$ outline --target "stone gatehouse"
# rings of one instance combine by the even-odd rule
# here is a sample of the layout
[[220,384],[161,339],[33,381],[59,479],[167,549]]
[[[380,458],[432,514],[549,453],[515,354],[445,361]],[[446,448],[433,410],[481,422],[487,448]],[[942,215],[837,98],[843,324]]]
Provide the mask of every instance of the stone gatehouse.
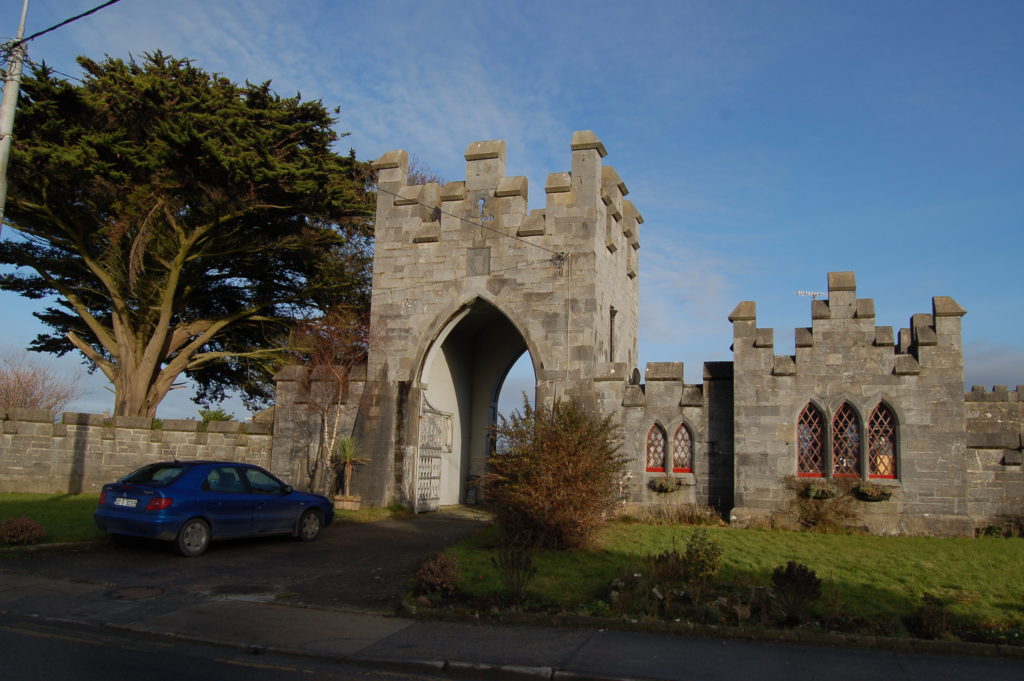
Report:
[[[407,152],[391,151],[373,163],[379,175],[371,323],[374,332],[367,364],[351,375],[347,424],[373,458],[357,485],[364,498],[378,504],[403,503],[421,509],[474,500],[473,479],[485,472],[499,390],[508,370],[527,351],[535,371],[537,403],[571,396],[619,421],[626,452],[632,455],[631,497],[634,502],[684,501],[715,506],[737,524],[757,523],[786,506],[793,493],[785,481],[843,478],[873,482],[892,494],[884,504],[864,504],[864,521],[877,532],[969,534],[978,526],[1024,515],[1024,476],[1022,461],[1023,390],[964,391],[961,320],[966,312],[950,297],[934,297],[931,312],[912,314],[907,329],[876,326],[873,300],[857,298],[854,272],[828,273],[828,299],[812,301],[809,327],[795,329],[795,355],[775,355],[773,329],[758,328],[755,302],[740,302],[728,317],[734,327],[733,362],[705,363],[703,384],[685,384],[682,363],[649,363],[642,382],[637,365],[638,280],[641,216],[594,133],[580,130],[571,138],[571,169],[547,176],[545,208],[527,210],[527,178],[505,176],[505,142],[498,140],[471,143],[466,152],[466,180],[443,184],[407,185]],[[298,367],[280,374],[274,444],[275,458],[294,444],[285,435],[308,419],[301,396],[312,377]],[[669,495],[653,491],[652,479],[676,477],[681,490]]]

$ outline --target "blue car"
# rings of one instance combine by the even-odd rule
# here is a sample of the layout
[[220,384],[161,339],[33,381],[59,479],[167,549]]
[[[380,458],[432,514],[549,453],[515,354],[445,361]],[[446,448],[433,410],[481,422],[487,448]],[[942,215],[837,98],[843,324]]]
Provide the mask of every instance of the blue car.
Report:
[[172,461],[148,465],[115,482],[103,486],[94,518],[98,528],[115,536],[134,536],[172,541],[179,552],[186,557],[198,556],[205,552],[211,540],[279,534],[290,534],[303,541],[313,541],[333,519],[333,505],[326,497],[294,490],[264,469],[251,464],[202,461]]

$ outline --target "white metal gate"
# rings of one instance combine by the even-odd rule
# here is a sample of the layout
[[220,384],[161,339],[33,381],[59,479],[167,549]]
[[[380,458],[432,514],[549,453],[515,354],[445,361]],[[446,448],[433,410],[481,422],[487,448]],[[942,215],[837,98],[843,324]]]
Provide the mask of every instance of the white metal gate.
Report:
[[442,458],[444,454],[451,451],[452,443],[452,415],[432,408],[424,396],[420,426],[420,440],[417,461],[415,512],[437,511],[440,504]]

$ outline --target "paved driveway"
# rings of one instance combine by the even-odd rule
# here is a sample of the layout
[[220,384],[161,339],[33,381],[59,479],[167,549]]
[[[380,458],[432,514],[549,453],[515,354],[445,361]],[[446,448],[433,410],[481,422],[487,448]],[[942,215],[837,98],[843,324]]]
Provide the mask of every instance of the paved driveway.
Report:
[[202,557],[188,559],[175,555],[168,543],[133,540],[124,546],[103,545],[75,552],[42,552],[11,554],[0,560],[0,570],[109,586],[111,598],[140,599],[156,596],[183,599],[225,595],[256,600],[278,600],[284,603],[370,612],[392,612],[406,588],[406,579],[422,561],[445,547],[482,529],[487,519],[483,514],[467,508],[453,508],[412,518],[360,524],[337,523],[325,529],[318,540],[306,544],[284,537],[215,542]]

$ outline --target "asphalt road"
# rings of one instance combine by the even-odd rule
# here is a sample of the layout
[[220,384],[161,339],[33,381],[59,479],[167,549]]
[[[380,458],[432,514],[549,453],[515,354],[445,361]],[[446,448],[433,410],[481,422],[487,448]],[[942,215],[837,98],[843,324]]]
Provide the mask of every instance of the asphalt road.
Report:
[[169,543],[143,540],[130,541],[118,546],[107,545],[54,555],[51,551],[4,556],[0,567],[51,578],[77,580],[110,586],[111,597],[129,600],[144,595],[149,599],[202,599],[218,595],[246,596],[259,600],[277,600],[283,603],[369,612],[392,613],[407,587],[406,580],[426,558],[459,540],[481,530],[487,516],[469,509],[418,516],[414,518],[359,524],[336,523],[325,529],[316,541],[305,543],[286,537],[263,538],[215,542],[204,556],[185,559],[173,553]]
[[285,681],[315,678],[324,681],[433,681],[452,677],[390,670],[376,670],[369,666],[326,661],[314,658],[264,654],[249,654],[225,648],[106,630],[99,631],[80,626],[43,624],[26,618],[9,618],[0,625],[0,658],[3,662],[3,681],[108,681],[115,679],[214,681]]

